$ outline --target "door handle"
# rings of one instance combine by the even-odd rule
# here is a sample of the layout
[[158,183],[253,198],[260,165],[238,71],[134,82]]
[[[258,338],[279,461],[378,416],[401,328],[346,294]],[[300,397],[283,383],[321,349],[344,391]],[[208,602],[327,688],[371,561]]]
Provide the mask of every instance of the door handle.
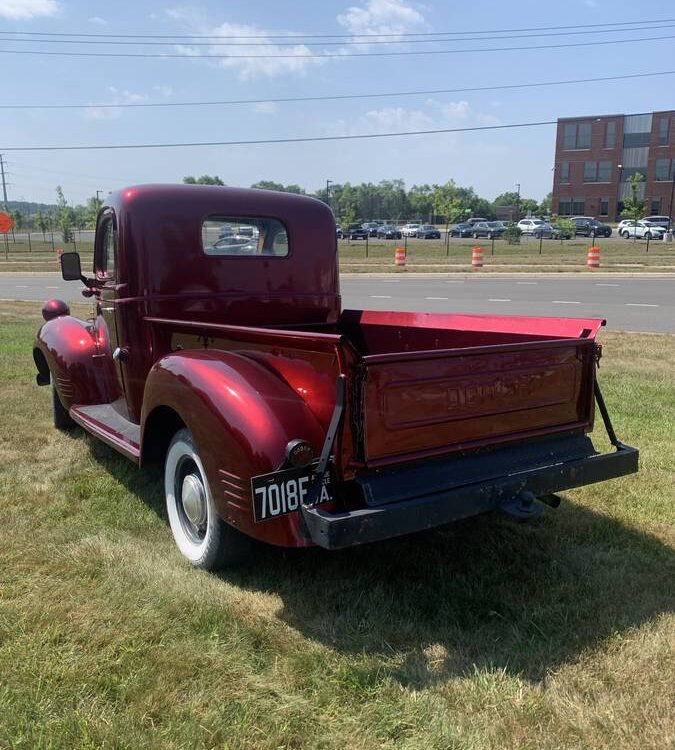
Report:
[[117,346],[114,350],[112,354],[113,361],[121,362],[125,361],[128,357],[129,351],[128,347],[121,347]]

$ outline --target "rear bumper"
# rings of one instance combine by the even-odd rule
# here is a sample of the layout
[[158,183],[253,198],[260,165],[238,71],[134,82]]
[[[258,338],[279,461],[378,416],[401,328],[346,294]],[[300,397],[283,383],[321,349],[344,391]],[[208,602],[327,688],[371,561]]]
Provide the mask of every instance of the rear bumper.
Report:
[[368,507],[344,513],[329,513],[317,507],[304,507],[302,511],[308,534],[314,543],[327,549],[337,549],[385,539],[428,529],[496,509],[511,502],[523,492],[529,492],[537,497],[637,472],[639,450],[619,443],[615,452],[604,454],[596,453],[587,437],[578,437],[543,441],[533,445],[499,450],[450,460],[429,462],[418,466],[367,475],[359,480]]

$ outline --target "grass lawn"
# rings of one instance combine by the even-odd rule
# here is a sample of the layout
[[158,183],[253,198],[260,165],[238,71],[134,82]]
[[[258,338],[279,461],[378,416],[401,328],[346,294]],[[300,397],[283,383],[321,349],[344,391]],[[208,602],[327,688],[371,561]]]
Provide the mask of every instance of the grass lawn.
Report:
[[[522,238],[520,245],[509,245],[503,240],[494,240],[494,255],[491,241],[453,238],[447,251],[443,241],[408,240],[406,270],[417,272],[471,271],[472,248],[479,245],[485,254],[483,272],[516,271],[586,271],[586,257],[588,248],[595,244],[601,251],[601,268],[606,271],[657,272],[675,270],[675,245],[661,242],[651,242],[647,252],[647,243],[628,241],[619,238],[599,239],[594,243],[584,237],[566,241],[543,240],[541,244],[531,238]],[[403,246],[403,240],[373,240],[368,241],[368,258],[365,241],[339,242],[340,272],[394,271],[394,249]]]
[[308,748],[505,749],[667,748],[675,744],[675,572],[673,492],[675,481],[675,336],[604,333],[600,377],[619,437],[642,450],[641,474],[567,493],[560,508],[524,525],[494,514],[421,535],[338,553],[261,550],[248,567],[216,576],[190,569],[174,546],[164,514],[159,470],[142,471],[81,432],[63,435],[51,428],[49,389],[35,386],[30,345],[40,321],[37,304],[0,304],[0,748]]

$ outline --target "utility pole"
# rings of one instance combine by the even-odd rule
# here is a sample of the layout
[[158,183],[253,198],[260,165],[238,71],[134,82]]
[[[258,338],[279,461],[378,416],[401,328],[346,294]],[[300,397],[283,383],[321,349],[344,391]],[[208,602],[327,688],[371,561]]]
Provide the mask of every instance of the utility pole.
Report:
[[5,174],[3,156],[4,155],[0,154],[0,172],[2,181],[3,195],[3,204],[5,209],[7,209],[7,201],[8,203],[7,195]]
[[328,179],[326,181],[326,201],[329,207],[331,207],[330,192],[330,186],[332,183],[332,181]]

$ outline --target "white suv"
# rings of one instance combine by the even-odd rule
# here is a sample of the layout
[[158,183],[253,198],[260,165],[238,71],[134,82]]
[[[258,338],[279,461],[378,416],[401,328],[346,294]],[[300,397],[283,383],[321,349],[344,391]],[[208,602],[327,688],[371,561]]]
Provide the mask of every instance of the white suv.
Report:
[[418,223],[411,223],[404,225],[401,229],[402,236],[412,237],[416,236],[417,232],[421,225]]
[[528,219],[523,219],[518,222],[517,226],[520,230],[522,234],[535,234],[535,232],[539,227],[543,227],[545,223],[543,220],[535,218],[530,218]]
[[618,227],[618,234],[625,239],[632,237],[647,239],[662,239],[666,231],[665,228],[644,220],[640,221],[628,220],[623,220]]

